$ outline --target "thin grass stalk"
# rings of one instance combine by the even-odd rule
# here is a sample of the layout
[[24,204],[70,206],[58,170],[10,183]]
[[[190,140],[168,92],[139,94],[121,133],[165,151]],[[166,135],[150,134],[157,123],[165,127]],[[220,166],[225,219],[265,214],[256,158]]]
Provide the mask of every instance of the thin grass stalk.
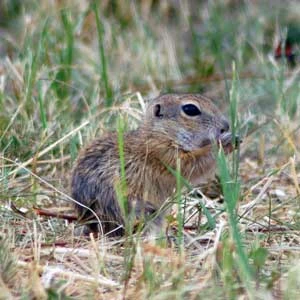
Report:
[[181,164],[180,158],[177,158],[176,163],[176,190],[177,210],[177,220],[178,226],[177,231],[178,229],[178,236],[177,234],[178,240],[179,250],[181,254],[184,251],[183,234],[184,221],[184,217],[182,211],[182,195],[181,191],[182,187],[181,178],[181,167],[180,162]]
[[236,209],[237,200],[239,199],[240,188],[240,184],[231,177],[226,161],[225,155],[223,149],[220,149],[217,161],[220,174],[221,183],[229,219],[230,230],[231,236],[234,242],[236,248],[238,269],[240,274],[240,277],[244,284],[250,298],[253,299],[253,289],[251,283],[253,279],[253,275],[248,260],[243,244],[242,238],[238,226],[238,221]]
[[123,297],[125,300],[127,292],[129,281],[134,265],[134,261],[136,253],[136,244],[133,238],[133,222],[135,214],[134,211],[130,212],[129,209],[127,194],[126,173],[125,165],[124,142],[125,123],[123,119],[119,116],[117,123],[117,131],[118,145],[120,164],[120,183],[116,187],[117,199],[119,203],[123,217],[124,221],[125,230],[125,234],[126,238],[124,248],[124,273],[123,278],[124,280]]
[[62,93],[62,97],[67,97],[70,92],[70,88],[69,83],[71,79],[72,75],[72,68],[74,48],[74,25],[71,19],[70,11],[66,9],[65,9],[61,11],[61,18],[65,34],[66,42],[66,46],[62,54],[62,68],[60,75],[63,77],[61,78],[63,82],[68,84],[62,84],[59,89]]
[[121,208],[122,213],[126,221],[128,218],[129,213],[128,208],[128,200],[126,196],[127,194],[126,175],[125,168],[125,164],[124,143],[124,128],[125,130],[124,120],[120,117],[117,122],[117,131],[118,145],[120,164],[120,184],[118,188],[118,197],[119,204]]
[[[238,91],[238,74],[237,74],[235,62],[233,62],[232,67],[232,86],[230,92],[230,115],[231,123],[232,141],[232,145],[236,145],[237,141],[237,134],[239,131],[240,123],[238,117],[237,110],[238,112],[238,100],[239,96]],[[232,154],[232,172],[234,176],[236,182],[238,178],[239,162],[239,160],[240,148],[238,147],[237,151],[233,151]]]
[[[225,154],[222,148],[218,151],[217,164],[219,170],[222,188],[226,205],[229,221],[231,237],[235,243],[237,256],[237,263],[240,277],[243,282],[248,294],[249,298],[253,299],[253,289],[251,283],[253,280],[253,274],[244,248],[241,234],[238,227],[237,204],[240,193],[240,184],[238,178],[238,171],[239,165],[238,160],[238,152],[233,154],[232,158],[233,160],[232,170],[233,174],[231,176],[227,164]],[[230,110],[233,141],[235,145],[235,138],[239,123],[237,115],[237,102],[238,97],[237,88],[237,78],[235,64],[233,64],[233,84],[230,93],[231,98],[230,101]]]
[[[170,173],[176,178],[176,182],[177,181],[177,177],[180,176],[180,184],[186,187],[188,191],[192,191],[193,189],[192,185],[190,184],[188,180],[184,178],[181,174],[178,174],[177,170],[172,169],[171,167],[165,164],[165,166]],[[213,229],[215,228],[216,224],[215,218],[213,217],[209,211],[201,201],[199,201],[199,203],[201,207],[201,209],[203,209],[204,214],[206,217],[208,222],[208,226]]]
[[112,96],[112,90],[109,83],[109,80],[107,68],[107,60],[105,52],[103,33],[104,33],[104,28],[102,23],[101,22],[99,14],[99,6],[98,2],[100,1],[95,0],[92,5],[92,11],[93,9],[95,15],[96,23],[98,38],[98,45],[99,57],[101,64],[101,80],[99,84],[100,89],[102,85],[101,82],[102,81],[104,86],[105,94],[105,106],[108,107],[112,106],[113,102]]
[[214,27],[212,30],[212,47],[215,55],[219,64],[221,71],[222,72],[225,84],[226,96],[227,100],[229,100],[230,96],[230,94],[228,82],[226,74],[226,68],[223,53],[222,44],[223,38],[223,34],[224,30],[222,26],[223,22],[222,18],[218,13],[218,6],[219,4],[212,2],[212,13],[211,20]]
[[41,62],[43,45],[47,30],[48,26],[48,19],[44,24],[43,28],[38,40],[38,43],[36,51],[34,55],[32,55],[32,52],[28,53],[30,60],[29,65],[27,65],[25,76],[28,79],[23,81],[26,83],[25,88],[25,102],[26,104],[31,100],[33,92],[33,88],[36,81],[37,74],[38,68]]
[[40,82],[38,84],[38,100],[40,113],[40,117],[43,129],[47,129],[47,120],[45,108],[43,99],[42,86]]

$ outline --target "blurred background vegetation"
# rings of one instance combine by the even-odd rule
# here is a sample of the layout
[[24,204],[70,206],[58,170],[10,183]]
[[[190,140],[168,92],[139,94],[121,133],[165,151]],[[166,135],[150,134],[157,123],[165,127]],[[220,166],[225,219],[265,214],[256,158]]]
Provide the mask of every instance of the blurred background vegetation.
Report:
[[283,54],[282,63],[274,58],[275,50],[280,40],[285,40],[288,31],[293,31],[293,51],[299,55],[299,1],[289,1],[288,5],[279,1],[137,1],[34,1],[2,0],[0,12],[0,73],[1,77],[0,110],[1,149],[10,157],[29,158],[41,147],[41,142],[50,143],[84,119],[97,115],[105,108],[118,105],[126,98],[138,92],[147,99],[167,91],[201,92],[210,95],[224,107],[228,107],[232,65],[234,61],[240,78],[242,110],[243,114],[272,113],[280,106],[288,117],[296,117],[299,86],[296,81],[285,83],[284,72],[289,70]]

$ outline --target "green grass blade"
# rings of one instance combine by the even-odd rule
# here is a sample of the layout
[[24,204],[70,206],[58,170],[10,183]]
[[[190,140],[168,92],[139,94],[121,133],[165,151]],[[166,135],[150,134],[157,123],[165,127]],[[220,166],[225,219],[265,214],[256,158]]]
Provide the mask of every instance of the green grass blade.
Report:
[[95,0],[92,5],[92,10],[94,11],[96,22],[98,38],[98,45],[101,67],[101,80],[99,84],[100,88],[102,86],[101,81],[102,81],[104,86],[105,92],[105,103],[106,107],[110,107],[113,103],[113,98],[112,100],[113,95],[112,90],[110,86],[109,81],[107,67],[107,60],[105,52],[104,41],[103,35],[104,29],[100,19],[98,2],[99,1]]
[[177,211],[177,217],[178,229],[177,227],[178,232],[177,237],[178,237],[178,241],[180,252],[183,252],[183,248],[184,242],[183,237],[184,217],[182,210],[183,206],[183,202],[181,190],[182,186],[181,179],[182,177],[180,171],[180,160],[181,159],[177,158],[176,165],[176,191]]
[[38,83],[38,98],[40,114],[41,121],[43,129],[47,129],[47,120],[45,108],[43,98],[42,87],[41,83]]
[[231,235],[232,238],[236,247],[237,257],[237,263],[240,274],[240,278],[242,279],[249,295],[252,299],[253,291],[251,284],[252,279],[253,281],[253,276],[243,244],[242,238],[238,226],[238,220],[236,210],[236,205],[239,198],[240,188],[240,184],[235,180],[231,177],[226,161],[225,155],[223,149],[220,149],[217,160],[218,167],[220,175],[221,182],[228,215]]
[[118,197],[117,197],[125,220],[129,219],[128,218],[129,213],[128,208],[128,200],[126,196],[127,194],[126,178],[125,165],[124,144],[124,131],[125,127],[124,120],[120,117],[119,119],[118,117],[117,128],[118,148],[119,152],[120,164],[120,184],[117,190]]
[[[178,171],[173,169],[169,166],[165,164],[165,166],[172,175],[176,178],[177,185],[177,189],[178,191],[179,179],[180,181],[180,186],[182,186],[182,184],[189,190],[187,191],[191,191],[193,190],[193,186],[189,183],[189,181],[182,176]],[[216,223],[215,219],[211,214],[209,211],[201,201],[199,201],[199,203],[207,219],[208,224],[209,228],[215,229]]]

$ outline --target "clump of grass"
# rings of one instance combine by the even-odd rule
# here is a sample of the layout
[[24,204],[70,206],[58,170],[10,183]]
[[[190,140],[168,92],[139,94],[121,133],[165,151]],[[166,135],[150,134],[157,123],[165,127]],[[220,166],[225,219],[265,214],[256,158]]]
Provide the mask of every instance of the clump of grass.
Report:
[[16,282],[17,272],[18,271],[17,266],[16,259],[14,255],[11,251],[11,245],[7,237],[1,235],[0,240],[0,290],[2,297],[6,298],[7,299],[12,299],[12,293],[11,289],[13,285]]
[[60,54],[60,63],[61,67],[58,71],[52,84],[53,88],[56,92],[59,99],[63,99],[70,95],[70,87],[72,76],[72,68],[74,53],[74,43],[75,25],[73,20],[72,22],[72,15],[70,10],[66,9],[61,9],[60,16],[63,29],[63,40],[65,40],[65,44]]

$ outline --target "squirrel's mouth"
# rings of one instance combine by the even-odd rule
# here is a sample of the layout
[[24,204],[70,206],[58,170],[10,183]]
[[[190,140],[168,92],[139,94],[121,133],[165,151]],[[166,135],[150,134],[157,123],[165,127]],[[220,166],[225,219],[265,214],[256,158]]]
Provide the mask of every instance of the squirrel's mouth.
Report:
[[233,141],[231,132],[227,132],[220,135],[216,138],[211,138],[203,140],[200,147],[201,148],[214,144],[214,143],[218,145],[218,146],[222,146],[226,154],[227,154],[238,148],[242,142],[241,138],[237,135],[236,135],[234,140]]
[[236,134],[234,140],[231,133],[225,133],[221,135],[218,141],[219,143],[217,144],[221,144],[226,154],[230,153],[234,150],[239,148],[240,144],[242,143],[242,139],[237,135]]

